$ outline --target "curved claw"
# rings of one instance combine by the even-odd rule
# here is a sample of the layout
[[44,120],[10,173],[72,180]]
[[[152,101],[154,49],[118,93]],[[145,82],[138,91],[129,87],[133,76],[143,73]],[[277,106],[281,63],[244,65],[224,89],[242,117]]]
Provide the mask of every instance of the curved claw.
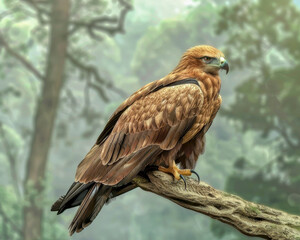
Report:
[[193,170],[189,170],[192,172],[190,173],[194,173],[197,177],[198,181],[199,184],[200,182],[200,178],[198,174],[198,173]]
[[185,189],[185,191],[187,186],[185,178],[183,177],[184,176],[180,174],[180,178],[184,181]]

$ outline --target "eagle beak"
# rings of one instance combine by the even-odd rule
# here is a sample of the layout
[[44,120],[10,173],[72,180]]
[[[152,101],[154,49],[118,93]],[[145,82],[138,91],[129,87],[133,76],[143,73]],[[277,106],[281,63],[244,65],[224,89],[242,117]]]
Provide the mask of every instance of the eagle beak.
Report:
[[220,57],[220,69],[222,69],[226,70],[226,73],[227,75],[229,71],[229,67],[228,63],[224,57]]

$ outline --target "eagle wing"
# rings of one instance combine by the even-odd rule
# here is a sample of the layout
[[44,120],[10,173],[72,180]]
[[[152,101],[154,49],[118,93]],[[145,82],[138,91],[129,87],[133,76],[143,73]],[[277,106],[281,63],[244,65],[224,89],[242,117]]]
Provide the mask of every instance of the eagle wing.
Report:
[[175,147],[176,145],[193,124],[197,115],[201,114],[204,97],[201,89],[199,85],[186,81],[179,84],[172,84],[155,88],[146,95],[141,97],[128,106],[115,113],[98,139],[96,143],[78,167],[75,180],[84,183],[93,181],[109,185],[117,185],[121,180],[124,185],[124,178],[128,182],[146,166],[155,161],[157,156],[164,150],[169,150]]

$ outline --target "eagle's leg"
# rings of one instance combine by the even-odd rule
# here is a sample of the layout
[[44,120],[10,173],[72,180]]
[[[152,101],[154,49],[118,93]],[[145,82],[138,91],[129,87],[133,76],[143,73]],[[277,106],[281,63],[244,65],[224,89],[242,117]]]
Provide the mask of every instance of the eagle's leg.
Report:
[[200,182],[200,178],[198,174],[194,170],[190,169],[182,169],[178,168],[174,160],[172,160],[169,162],[169,166],[168,168],[160,166],[159,165],[158,170],[163,172],[170,173],[174,176],[174,178],[178,180],[181,179],[183,180],[185,185],[185,190],[186,188],[186,181],[184,177],[185,176],[191,176],[192,172],[193,173],[197,176],[198,180],[198,184]]
[[158,170],[163,172],[170,173],[174,176],[174,178],[178,180],[182,178],[181,176],[191,176],[191,174],[195,171],[188,169],[179,169],[176,164],[174,160],[171,160],[168,168],[164,167],[160,166],[159,165]]

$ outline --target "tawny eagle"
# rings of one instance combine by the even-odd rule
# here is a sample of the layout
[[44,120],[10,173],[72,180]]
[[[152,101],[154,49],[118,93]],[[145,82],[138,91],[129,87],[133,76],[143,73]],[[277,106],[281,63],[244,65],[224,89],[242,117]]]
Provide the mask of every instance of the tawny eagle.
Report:
[[[229,67],[222,52],[212,46],[200,45],[187,50],[173,71],[166,76],[143,87],[128,98],[114,112],[94,145],[79,165],[77,169],[75,180],[66,194],[58,199],[53,205],[51,210],[61,213],[68,208],[80,206],[69,228],[70,234],[81,231],[93,221],[103,206],[110,198],[128,191],[135,187],[130,181],[149,166],[157,166],[158,170],[172,174],[178,180],[192,173],[199,155],[204,152],[204,137],[219,109],[222,100],[219,94],[221,85],[219,70],[224,68],[228,73]],[[176,164],[180,164],[181,170]]]

